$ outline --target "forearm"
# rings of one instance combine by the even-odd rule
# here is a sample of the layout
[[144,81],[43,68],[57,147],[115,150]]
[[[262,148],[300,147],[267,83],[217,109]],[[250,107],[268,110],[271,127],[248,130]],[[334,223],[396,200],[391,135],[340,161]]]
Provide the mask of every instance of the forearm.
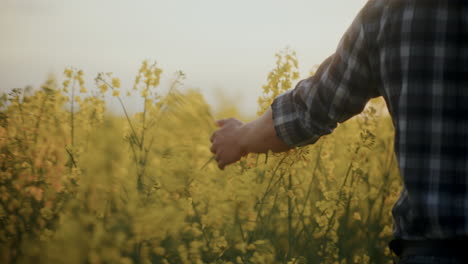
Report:
[[241,135],[240,143],[244,153],[265,153],[270,150],[274,152],[282,152],[291,149],[291,147],[285,144],[277,135],[275,130],[272,115],[272,111],[270,107],[264,114],[257,119],[248,123],[244,124],[241,128],[240,137]]

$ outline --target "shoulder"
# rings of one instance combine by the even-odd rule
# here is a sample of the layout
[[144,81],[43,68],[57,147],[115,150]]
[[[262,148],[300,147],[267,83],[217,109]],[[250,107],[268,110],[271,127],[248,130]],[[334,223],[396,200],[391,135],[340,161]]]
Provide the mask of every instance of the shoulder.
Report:
[[361,10],[359,14],[359,20],[367,38],[375,40],[381,29],[382,24],[388,14],[388,8],[391,3],[399,1],[400,0],[368,0],[364,6]]
[[368,0],[362,9],[360,13],[361,18],[364,23],[374,23],[380,20],[381,17],[384,11],[388,5],[389,0]]

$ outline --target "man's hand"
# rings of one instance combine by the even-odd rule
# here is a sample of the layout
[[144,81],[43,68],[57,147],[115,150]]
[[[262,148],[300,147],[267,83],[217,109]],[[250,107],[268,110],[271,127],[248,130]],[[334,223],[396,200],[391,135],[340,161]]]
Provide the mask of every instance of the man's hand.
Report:
[[217,123],[220,128],[212,134],[210,140],[212,143],[210,150],[215,155],[215,159],[218,163],[218,167],[223,170],[225,166],[238,161],[243,156],[247,154],[245,147],[241,145],[242,134],[242,130],[244,123],[238,120],[233,118],[218,120]]
[[285,144],[276,134],[272,117],[272,110],[268,109],[264,114],[257,119],[246,124],[234,118],[225,119],[217,121],[219,128],[211,137],[212,146],[210,150],[213,153],[220,169],[224,169],[225,166],[240,160],[241,157],[246,155],[249,153],[265,153],[270,150],[274,152],[282,152],[291,149],[291,147]]

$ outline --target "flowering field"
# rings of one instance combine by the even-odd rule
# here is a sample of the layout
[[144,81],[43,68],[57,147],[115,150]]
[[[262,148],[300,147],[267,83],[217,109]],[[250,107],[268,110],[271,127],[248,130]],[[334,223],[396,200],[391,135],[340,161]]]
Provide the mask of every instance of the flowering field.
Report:
[[[333,134],[322,138],[314,145],[279,154],[251,155],[222,171],[218,169],[209,150],[209,137],[216,129],[214,119],[237,115],[231,108],[213,115],[201,94],[195,91],[182,91],[179,87],[184,78],[183,72],[176,73],[167,93],[161,94],[159,82],[162,72],[155,64],[143,62],[133,88],[121,87],[120,80],[111,74],[97,74],[95,88],[84,83],[82,70],[66,69],[62,80],[49,79],[38,90],[15,89],[0,98],[0,263],[250,263],[387,263],[392,260],[386,246],[391,237],[391,208],[398,195],[401,184],[393,152],[393,129],[389,115],[384,111],[385,103],[380,100],[372,101],[362,114],[340,125]],[[299,77],[295,53],[288,51],[276,54],[277,63],[267,77],[259,103],[260,113],[269,106],[275,96],[292,87]],[[128,93],[141,95],[141,112],[130,115],[126,110],[125,100]],[[126,113],[122,117],[106,113],[106,103],[110,99],[117,101]]]

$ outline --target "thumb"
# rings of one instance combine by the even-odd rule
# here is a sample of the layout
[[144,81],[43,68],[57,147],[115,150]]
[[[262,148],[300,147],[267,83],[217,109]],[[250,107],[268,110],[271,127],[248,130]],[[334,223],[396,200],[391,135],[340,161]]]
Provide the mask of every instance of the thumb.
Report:
[[216,123],[218,126],[219,127],[225,126],[223,125],[229,120],[227,119],[219,119],[221,120],[217,120]]

